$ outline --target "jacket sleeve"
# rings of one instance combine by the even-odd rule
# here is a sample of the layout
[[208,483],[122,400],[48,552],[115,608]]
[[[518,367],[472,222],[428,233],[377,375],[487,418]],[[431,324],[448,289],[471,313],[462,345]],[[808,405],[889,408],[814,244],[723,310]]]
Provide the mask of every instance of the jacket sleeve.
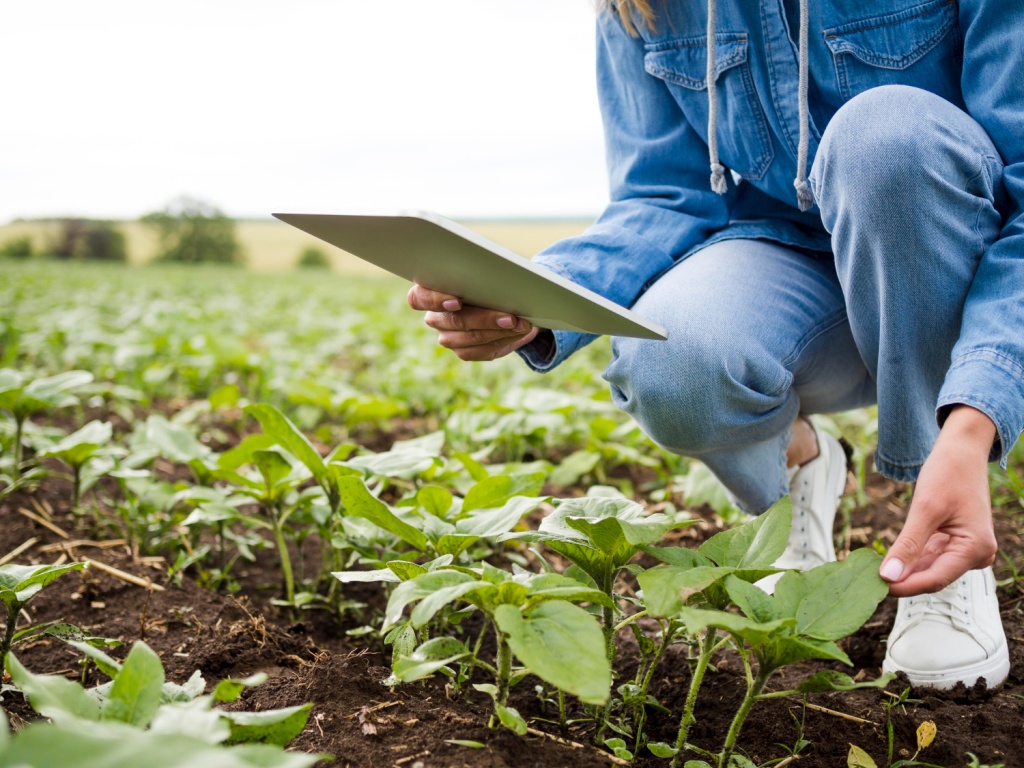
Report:
[[[538,255],[533,261],[621,305],[632,306],[648,284],[684,254],[728,222],[728,206],[736,190],[732,184],[724,197],[710,191],[708,147],[686,120],[665,82],[644,71],[644,41],[627,33],[615,13],[600,13],[597,31],[597,84],[604,129],[611,202],[596,222],[581,235],[558,242]],[[555,331],[553,348],[524,347],[519,354],[537,371],[548,371],[596,337],[573,332]]]
[[1024,4],[999,0],[959,0],[960,26],[965,44],[961,86],[968,112],[986,131],[1004,162],[1003,182],[1006,198],[1001,208],[1005,212],[1001,234],[982,256],[965,307],[961,336],[953,351],[952,362],[939,396],[938,411],[940,422],[953,404],[960,403],[980,409],[996,423],[1000,445],[991,458],[1004,460],[1024,428],[1024,241],[1024,43],[1020,34],[1024,28]]

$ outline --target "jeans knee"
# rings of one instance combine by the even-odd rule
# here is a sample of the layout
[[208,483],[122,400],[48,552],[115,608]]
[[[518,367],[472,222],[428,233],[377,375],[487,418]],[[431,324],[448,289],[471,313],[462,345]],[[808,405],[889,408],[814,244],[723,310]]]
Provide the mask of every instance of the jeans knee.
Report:
[[816,155],[810,177],[813,190],[827,228],[832,229],[840,212],[880,210],[891,214],[911,192],[926,194],[931,187],[953,184],[963,189],[974,186],[982,196],[987,191],[972,181],[984,175],[985,154],[997,155],[987,136],[978,124],[958,107],[929,92],[908,86],[892,85],[874,88],[859,94],[841,107],[828,124]]
[[604,374],[610,385],[614,402],[634,419],[645,433],[661,447],[682,455],[697,457],[722,449],[756,442],[784,429],[796,414],[797,404],[788,391],[793,378],[777,361],[769,360],[765,354],[744,350],[737,339],[680,338],[681,333],[673,331],[673,341],[655,342],[632,339],[615,339],[613,345],[614,357]]

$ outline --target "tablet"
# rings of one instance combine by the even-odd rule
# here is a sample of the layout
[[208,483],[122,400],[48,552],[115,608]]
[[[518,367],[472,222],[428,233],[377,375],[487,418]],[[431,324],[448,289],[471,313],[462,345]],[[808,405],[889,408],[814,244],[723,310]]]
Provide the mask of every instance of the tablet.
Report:
[[460,297],[465,304],[488,308],[522,317],[541,328],[582,332],[592,334],[666,340],[667,332],[659,326],[593,292],[554,273],[456,223],[429,212],[413,211],[388,214],[340,215],[285,213],[272,214],[278,219],[399,276],[430,289]]

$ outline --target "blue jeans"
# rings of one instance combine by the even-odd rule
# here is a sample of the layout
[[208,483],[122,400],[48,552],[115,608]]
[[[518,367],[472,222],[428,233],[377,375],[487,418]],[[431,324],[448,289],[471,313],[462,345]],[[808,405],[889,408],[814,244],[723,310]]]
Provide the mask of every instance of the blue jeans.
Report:
[[836,412],[877,402],[879,418],[876,467],[895,480],[913,480],[930,452],[946,409],[957,402],[972,405],[992,417],[1007,452],[1017,437],[1010,426],[1021,410],[1022,370],[1000,353],[986,319],[994,297],[1024,303],[1024,286],[1000,281],[992,269],[979,269],[984,253],[999,235],[1005,201],[1000,157],[986,133],[970,116],[937,96],[901,85],[870,89],[845,104],[827,125],[809,179],[833,247],[833,254],[799,251],[764,240],[730,240],[715,242],[672,267],[643,294],[634,308],[670,331],[667,342],[617,338],[606,374],[615,402],[633,417],[654,441],[672,451],[703,460],[748,511],[762,511],[787,492],[785,453],[797,415]]

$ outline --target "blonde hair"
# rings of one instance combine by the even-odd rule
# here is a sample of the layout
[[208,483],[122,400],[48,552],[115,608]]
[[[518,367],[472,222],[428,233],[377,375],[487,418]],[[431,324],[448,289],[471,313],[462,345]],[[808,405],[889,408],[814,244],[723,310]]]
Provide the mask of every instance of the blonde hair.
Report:
[[601,4],[604,9],[615,8],[625,28],[633,35],[637,35],[637,28],[634,20],[638,18],[642,26],[649,29],[655,29],[655,14],[652,4],[652,0],[602,0]]

